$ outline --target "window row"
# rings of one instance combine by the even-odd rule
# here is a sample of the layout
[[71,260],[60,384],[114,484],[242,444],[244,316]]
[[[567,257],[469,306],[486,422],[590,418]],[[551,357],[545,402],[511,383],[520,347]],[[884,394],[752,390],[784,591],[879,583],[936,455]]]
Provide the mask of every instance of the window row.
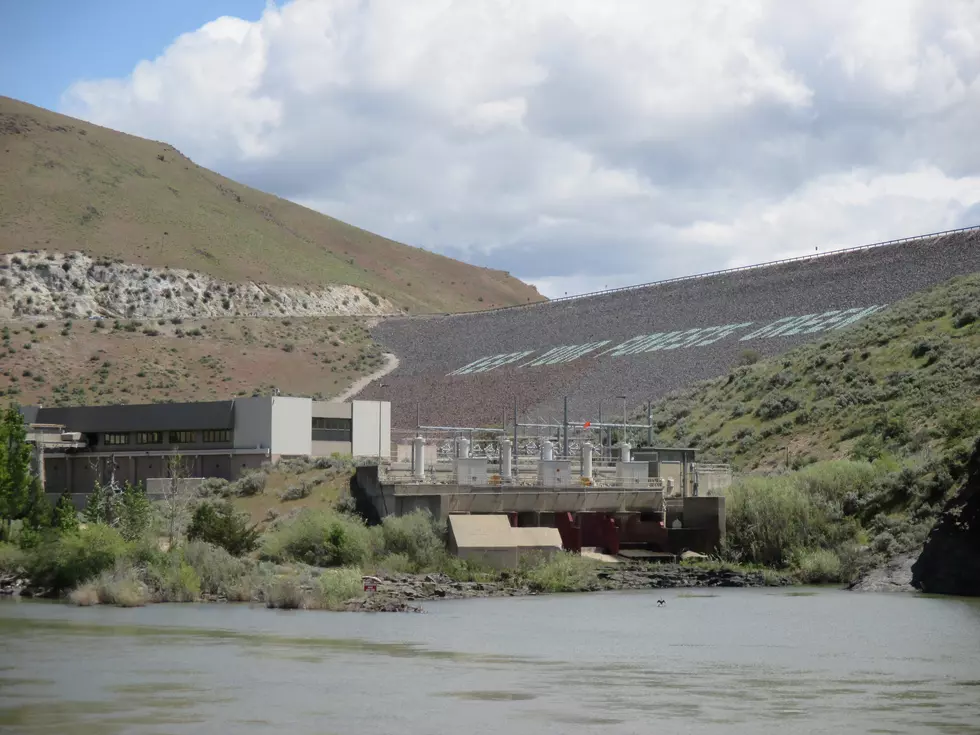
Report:
[[352,439],[352,419],[339,418],[313,417],[311,436],[314,441],[329,441],[350,442]]
[[[218,430],[205,430],[201,432],[201,441],[205,443],[225,443],[231,441],[231,430],[226,429]],[[133,444],[141,445],[164,444],[164,432],[158,431],[135,432],[135,440]],[[168,444],[175,445],[196,443],[196,431],[168,431]],[[108,432],[103,435],[103,444],[109,446],[130,445],[130,433],[120,432]]]

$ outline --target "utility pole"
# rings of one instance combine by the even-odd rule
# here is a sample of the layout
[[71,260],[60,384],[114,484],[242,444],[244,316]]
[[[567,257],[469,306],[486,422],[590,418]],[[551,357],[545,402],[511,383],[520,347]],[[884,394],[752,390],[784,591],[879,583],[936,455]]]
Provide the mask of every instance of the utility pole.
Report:
[[564,409],[563,432],[563,457],[568,458],[568,399],[567,395],[564,399]]
[[653,446],[652,438],[653,438],[652,404],[652,400],[648,400],[647,413],[648,426],[647,439],[647,443],[649,447]]
[[627,396],[624,395],[619,397],[623,399],[623,418],[622,422],[623,426],[621,440],[621,444],[626,442],[627,409]]
[[514,423],[513,432],[514,439],[513,448],[514,468],[515,476],[519,478],[519,460],[518,437],[518,400],[515,395],[514,404],[514,410],[513,419]]

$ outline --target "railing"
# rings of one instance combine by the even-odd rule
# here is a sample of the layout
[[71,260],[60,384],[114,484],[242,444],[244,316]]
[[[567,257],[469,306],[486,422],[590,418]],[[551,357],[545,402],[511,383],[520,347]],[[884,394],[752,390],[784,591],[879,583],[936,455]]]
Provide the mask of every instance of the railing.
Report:
[[960,233],[980,230],[980,225],[976,225],[926,234],[878,242],[870,244],[775,260],[751,265],[741,266],[633,285],[589,292],[568,296],[558,297],[545,301],[461,312],[445,313],[441,312],[419,313],[407,318],[443,316],[456,316],[462,314],[478,314],[525,308],[531,308],[569,301],[635,290],[733,273],[791,263],[807,261],[826,257],[904,243],[930,239]]

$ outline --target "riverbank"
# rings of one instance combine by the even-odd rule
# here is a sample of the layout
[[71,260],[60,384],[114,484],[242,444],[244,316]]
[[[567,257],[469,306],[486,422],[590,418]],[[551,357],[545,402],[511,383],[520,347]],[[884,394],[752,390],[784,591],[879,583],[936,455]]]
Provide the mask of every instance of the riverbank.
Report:
[[[547,589],[526,574],[504,571],[482,580],[460,580],[444,573],[380,573],[372,575],[377,581],[377,590],[334,602],[330,609],[366,612],[421,612],[420,603],[438,600],[528,596],[561,592],[572,593],[677,588],[739,588],[792,585],[796,583],[789,575],[736,568],[725,565],[703,565],[648,563],[597,564],[581,573],[580,577],[554,589]],[[198,600],[213,603],[248,601],[274,607],[308,607],[304,602],[313,591],[316,570],[307,567],[294,575],[308,580],[298,584],[296,593],[290,596],[289,604],[269,586],[260,587],[246,599],[204,593]],[[14,575],[0,577],[0,595],[32,597],[51,597],[51,591],[31,586],[25,577]],[[76,605],[98,604],[97,596],[93,599],[75,598]]]
[[[795,581],[788,575],[720,566],[716,568],[678,564],[646,563],[621,563],[600,566],[576,589],[562,590],[571,593],[677,588],[739,588],[794,585]],[[365,598],[352,602],[350,609],[368,611],[416,611],[419,603],[436,600],[526,596],[550,593],[532,588],[519,575],[502,572],[499,581],[477,582],[458,581],[444,574],[399,574],[378,576],[379,582],[377,590]]]

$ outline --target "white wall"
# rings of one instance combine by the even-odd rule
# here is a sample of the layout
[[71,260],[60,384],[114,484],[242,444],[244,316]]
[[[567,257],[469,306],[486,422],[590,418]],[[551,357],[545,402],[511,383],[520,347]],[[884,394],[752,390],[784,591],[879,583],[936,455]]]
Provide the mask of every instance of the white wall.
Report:
[[272,397],[235,398],[234,415],[235,426],[233,439],[235,448],[247,449],[262,448],[270,449],[272,445]]
[[379,415],[379,401],[364,401],[354,400],[352,404],[352,454],[356,457],[377,457],[379,452],[379,429],[380,431],[380,453],[383,458],[388,458],[390,454],[391,440],[391,425],[390,402],[384,401],[380,402],[380,417]]
[[272,399],[272,413],[271,417],[272,437],[271,450],[273,455],[310,455],[312,451],[311,433],[312,429],[312,399],[306,398],[276,396]]

